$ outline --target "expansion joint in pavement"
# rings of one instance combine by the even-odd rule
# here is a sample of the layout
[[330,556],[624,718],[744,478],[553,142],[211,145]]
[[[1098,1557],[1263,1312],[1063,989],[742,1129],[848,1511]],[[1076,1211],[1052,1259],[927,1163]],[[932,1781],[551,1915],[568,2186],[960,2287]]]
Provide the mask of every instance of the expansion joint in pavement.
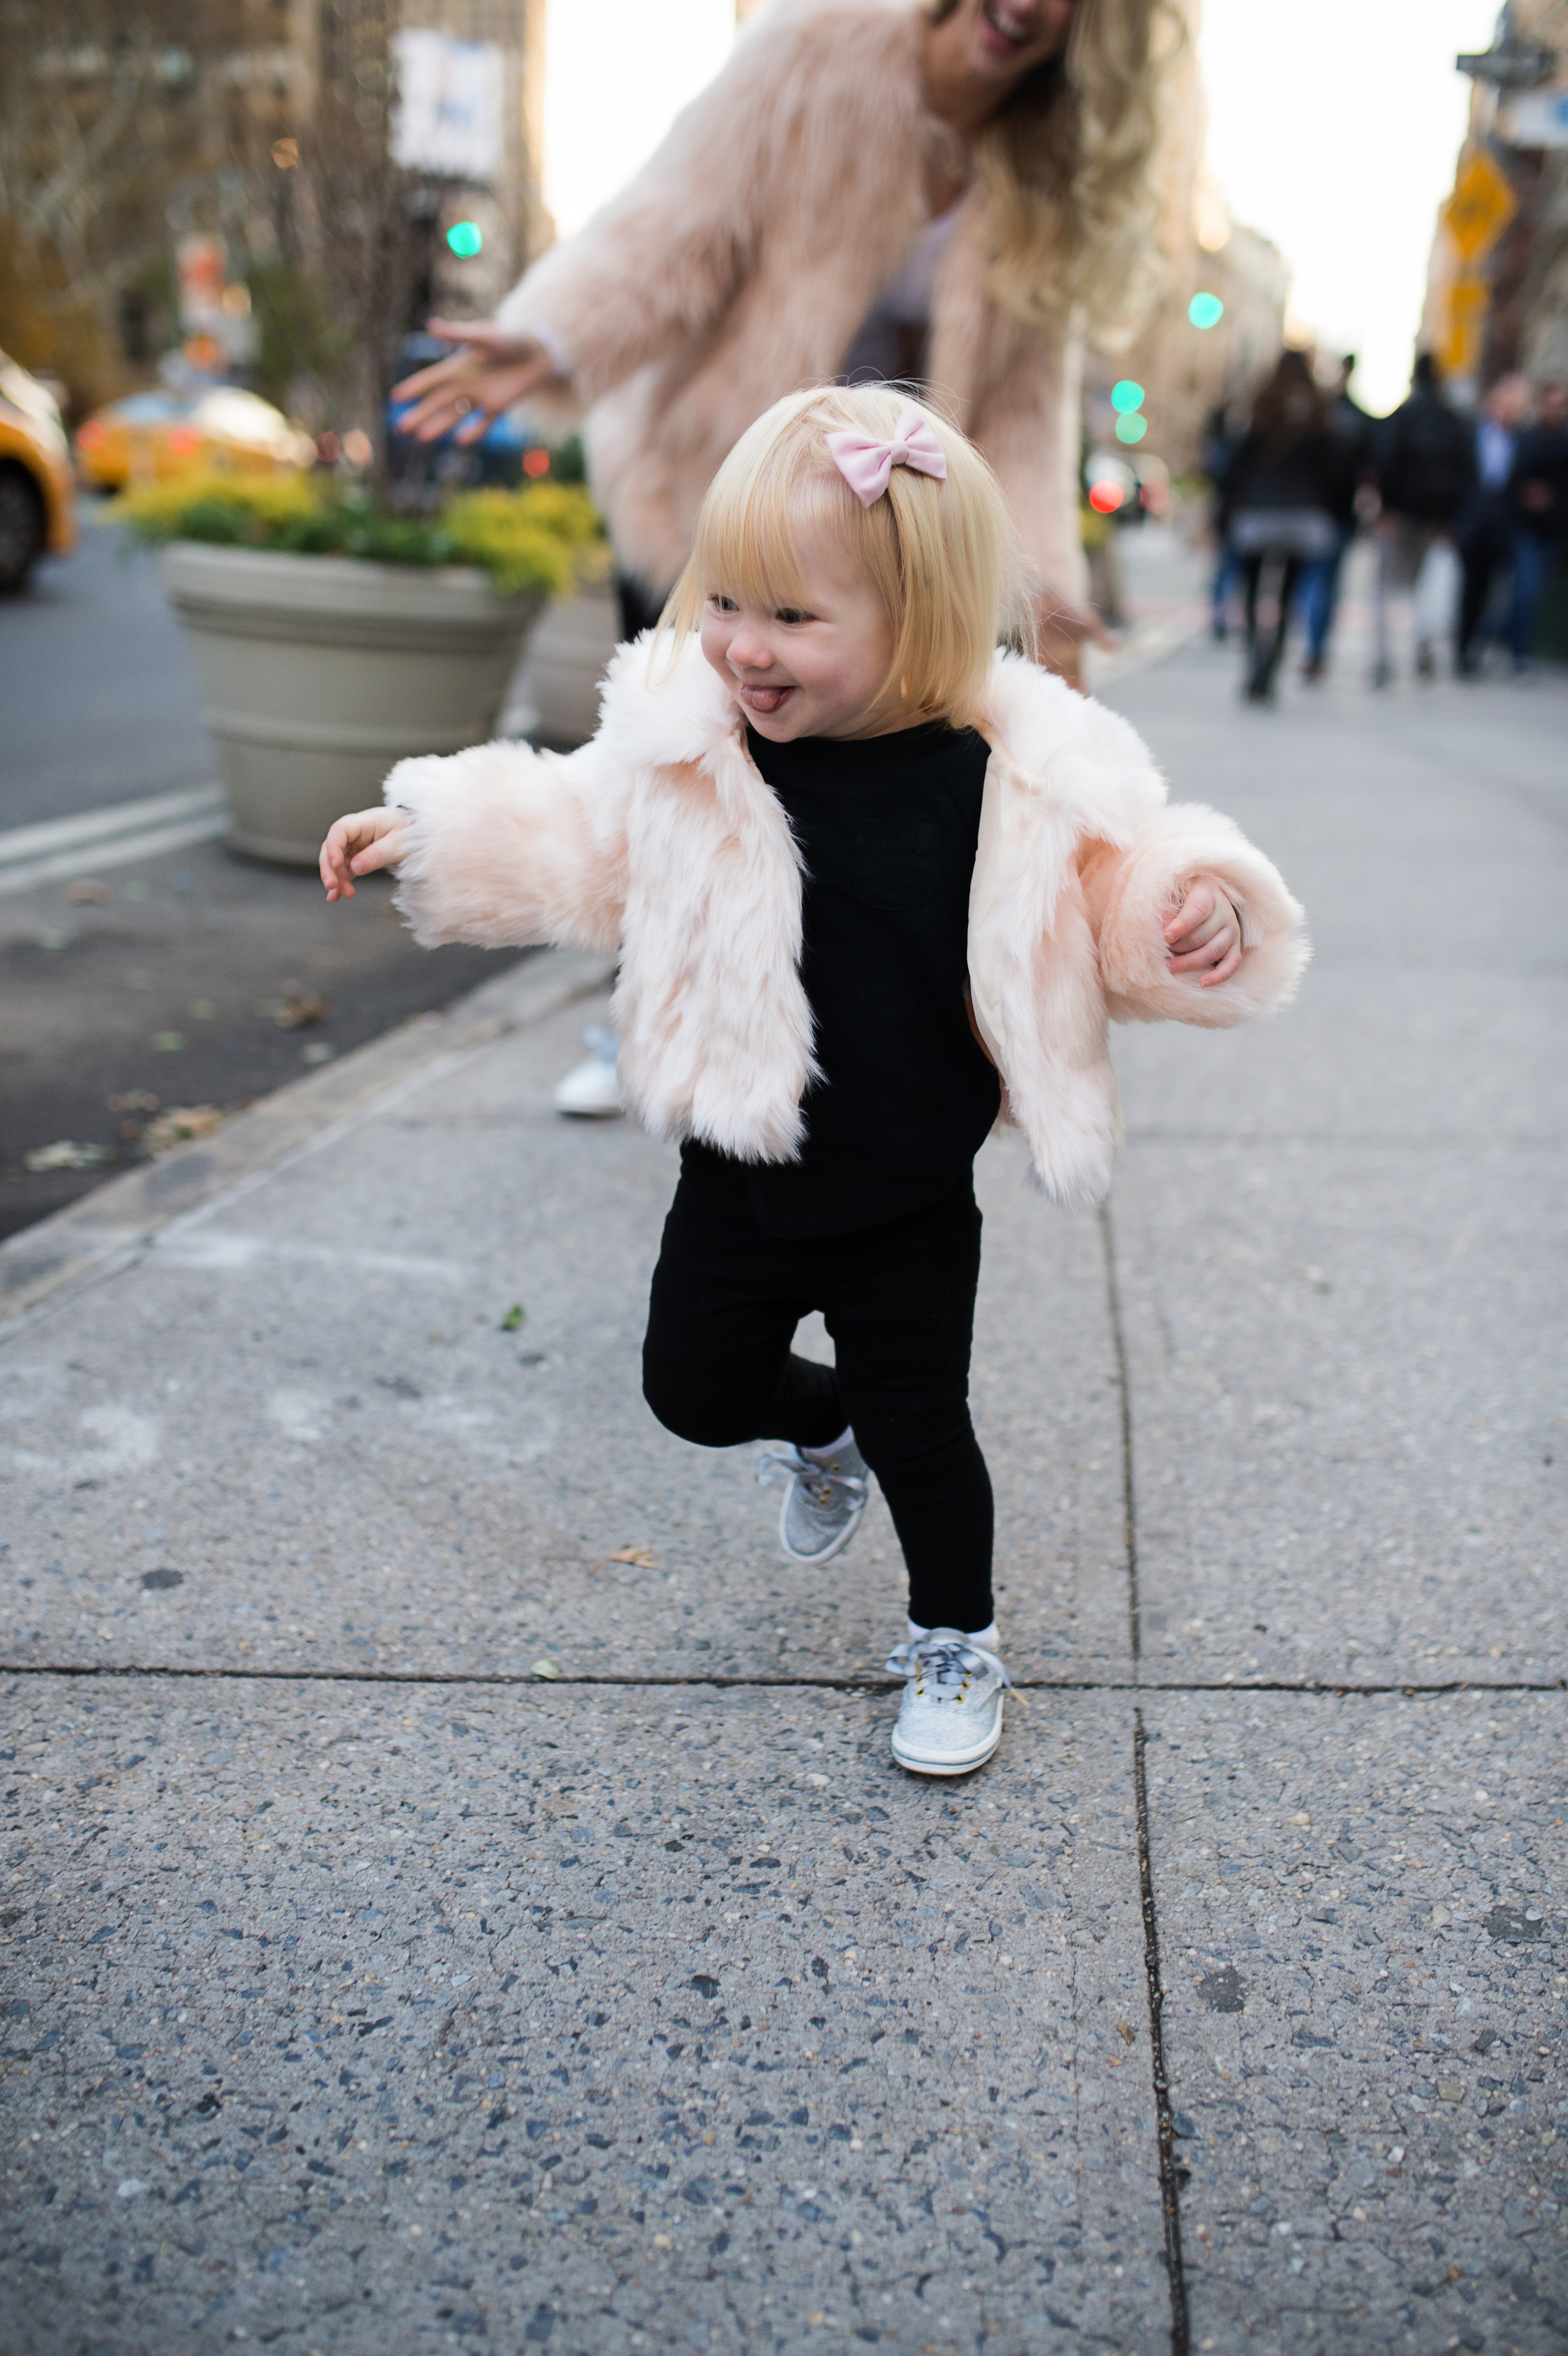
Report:
[[[258,1683],[434,1687],[683,1690],[699,1687],[718,1690],[761,1691],[821,1690],[848,1694],[901,1693],[903,1681],[874,1674],[763,1676],[706,1672],[683,1676],[605,1672],[560,1673],[548,1679],[532,1671],[436,1670],[251,1666],[232,1664],[114,1664],[60,1661],[16,1663],[0,1661],[0,1676],[201,1680]],[[1413,1698],[1465,1694],[1563,1693],[1568,1680],[1452,1680],[1424,1684],[1403,1682],[1253,1681],[1186,1679],[1155,1682],[1136,1678],[1014,1678],[1011,1690],[1023,1694],[1136,1694],[1147,1697],[1263,1694],[1335,1698],[1392,1697]]]
[[1137,1856],[1149,2020],[1153,2094],[1156,2110],[1165,2260],[1170,2300],[1170,2356],[1189,2356],[1190,2346],[1189,2313],[1181,2235],[1180,2192],[1187,2173],[1177,2161],[1174,2117],[1164,2047],[1162,1979],[1157,1918],[1151,1862],[1146,1763],[1146,1737],[1141,1710],[1134,1709],[1133,1756]]

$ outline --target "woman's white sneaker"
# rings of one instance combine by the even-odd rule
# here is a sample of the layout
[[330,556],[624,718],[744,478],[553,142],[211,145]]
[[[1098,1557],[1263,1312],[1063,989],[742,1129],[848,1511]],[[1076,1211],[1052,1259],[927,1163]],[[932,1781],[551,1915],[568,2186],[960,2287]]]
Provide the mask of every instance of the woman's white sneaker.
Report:
[[755,1468],[759,1483],[767,1485],[783,1479],[789,1483],[780,1515],[780,1541],[786,1558],[801,1563],[822,1563],[838,1553],[851,1539],[864,1516],[869,1496],[869,1469],[852,1438],[830,1453],[806,1452],[794,1446],[762,1458]]
[[555,1110],[577,1118],[609,1118],[623,1114],[625,1108],[616,1069],[619,1043],[616,1033],[593,1025],[583,1033],[583,1042],[592,1050],[586,1060],[575,1066],[558,1084],[552,1097]]
[[909,1772],[933,1776],[956,1776],[973,1772],[994,1755],[1002,1735],[1005,1694],[1011,1682],[997,1655],[954,1628],[934,1628],[925,1637],[896,1646],[885,1664],[886,1670],[908,1680],[890,1742],[895,1760]]

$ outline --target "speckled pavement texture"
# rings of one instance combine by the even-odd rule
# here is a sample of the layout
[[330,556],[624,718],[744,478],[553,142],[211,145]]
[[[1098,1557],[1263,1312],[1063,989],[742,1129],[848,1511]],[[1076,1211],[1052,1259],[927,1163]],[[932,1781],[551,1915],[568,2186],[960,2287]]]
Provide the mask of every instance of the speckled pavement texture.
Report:
[[451,1037],[366,1050],[147,1193],[106,1187],[67,1233],[17,1239],[24,1312],[0,1332],[0,1938],[5,1982],[0,2343],[18,2356],[196,2356],[245,2343],[333,2356],[433,2350],[1122,2351],[1556,2354],[1568,2341],[1563,1575],[1562,1036],[1565,688],[1369,697],[1354,680],[1266,715],[1237,711],[1226,658],[1199,642],[1111,689],[1187,791],[1236,812],[1310,905],[1319,959],[1290,1014],[1232,1037],[1144,1031],[1119,1039],[1129,1138],[1107,1218],[1062,1218],[1024,1191],[1017,1140],[987,1146],[975,1408],[997,1484],[1000,1621],[1020,1693],[994,1764],[960,1786],[906,1780],[886,1751],[897,1697],[880,1666],[901,1615],[898,1556],[880,1502],[850,1552],[818,1574],[782,1565],[747,1451],[701,1455],[659,1431],[636,1388],[642,1311],[675,1158],[624,1124],[563,1124],[548,1097],[592,1009],[535,960]]

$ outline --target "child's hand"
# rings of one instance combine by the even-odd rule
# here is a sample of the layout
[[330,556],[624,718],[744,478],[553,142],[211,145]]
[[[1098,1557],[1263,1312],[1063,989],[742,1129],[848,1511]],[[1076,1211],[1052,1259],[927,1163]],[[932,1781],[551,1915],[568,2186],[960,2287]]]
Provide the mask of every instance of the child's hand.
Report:
[[1242,925],[1238,914],[1225,894],[1211,881],[1198,879],[1189,888],[1183,903],[1164,927],[1168,968],[1173,974],[1205,969],[1200,986],[1208,988],[1222,982],[1238,969],[1242,957]]
[[329,903],[356,896],[352,876],[361,876],[400,862],[407,848],[405,815],[401,810],[381,807],[345,816],[335,822],[320,850],[319,869]]

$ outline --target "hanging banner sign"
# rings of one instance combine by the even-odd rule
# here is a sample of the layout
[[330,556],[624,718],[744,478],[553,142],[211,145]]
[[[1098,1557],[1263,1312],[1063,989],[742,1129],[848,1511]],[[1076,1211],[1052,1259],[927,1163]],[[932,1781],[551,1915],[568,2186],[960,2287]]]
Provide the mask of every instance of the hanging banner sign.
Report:
[[458,40],[433,29],[406,29],[394,36],[399,92],[392,144],[395,161],[404,168],[469,182],[486,183],[496,177],[502,163],[504,96],[503,56],[496,43]]

